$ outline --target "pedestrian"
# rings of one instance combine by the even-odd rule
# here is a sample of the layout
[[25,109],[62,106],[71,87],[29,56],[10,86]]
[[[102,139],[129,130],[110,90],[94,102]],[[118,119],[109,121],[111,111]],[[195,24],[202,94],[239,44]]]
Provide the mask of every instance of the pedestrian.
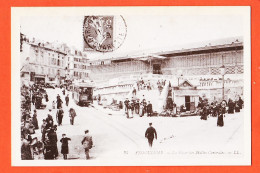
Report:
[[135,100],[132,99],[130,106],[132,117],[133,117],[135,106]]
[[147,110],[147,116],[150,117],[151,117],[153,112],[152,105],[150,102],[151,101],[148,101]]
[[31,135],[25,135],[27,136],[22,135],[21,138],[21,159],[24,160],[33,160],[31,149],[30,140],[27,138]]
[[57,136],[55,129],[55,127],[52,127],[49,132],[48,135],[47,134],[50,143],[51,149],[51,155],[55,158],[59,157],[58,156],[58,152],[57,141],[58,141]]
[[69,112],[70,120],[70,124],[73,125],[74,125],[74,118],[77,116],[75,110],[72,108],[70,108]]
[[39,129],[37,117],[37,113],[35,109],[34,112],[32,120],[32,124],[34,125],[35,129]]
[[148,140],[149,146],[152,147],[154,138],[157,140],[157,135],[156,131],[154,127],[152,127],[152,123],[149,123],[149,126],[151,127],[148,127],[145,133],[145,136]]
[[56,104],[54,100],[52,103],[52,109],[55,109],[55,104]]
[[69,93],[65,98],[66,106],[68,106],[69,102]]
[[44,119],[42,120],[43,122],[41,126],[41,131],[43,134],[43,129],[45,129],[47,124],[46,120]]
[[136,91],[135,86],[132,92],[133,95],[136,96]]
[[147,113],[147,104],[145,98],[142,103],[142,112],[141,116],[142,116],[146,115],[144,114]]
[[62,104],[63,102],[59,96],[56,103],[57,103],[57,109],[58,109],[62,108]]
[[135,113],[139,115],[140,106],[139,99],[138,99],[135,104]]
[[62,125],[63,116],[64,112],[61,107],[60,109],[58,109],[56,116],[57,121],[59,126]]
[[244,102],[240,96],[239,97],[238,104],[240,109],[242,109],[243,105]]
[[64,160],[67,160],[67,155],[69,152],[68,141],[71,141],[71,139],[66,137],[66,134],[62,134],[62,138],[60,140],[61,144],[62,142],[61,148],[61,152],[63,155]]
[[36,100],[35,95],[35,93],[33,93],[32,96],[32,103],[34,106],[35,103],[35,98]]
[[50,101],[49,100],[48,98],[48,94],[46,92],[45,97],[46,102]]
[[128,119],[129,117],[129,112],[130,106],[130,102],[127,97],[125,101],[124,100],[125,108],[125,112]]
[[85,130],[85,134],[82,141],[81,142],[83,146],[83,147],[85,150],[86,158],[87,160],[90,159],[89,152],[90,149],[92,148],[93,144],[92,136],[90,135],[89,134],[89,130]]
[[44,159],[47,160],[53,160],[55,157],[52,151],[52,145],[51,145],[49,140],[45,140],[47,141],[43,141],[44,145],[44,150],[43,151],[44,155]]
[[65,95],[65,87],[62,92],[63,92],[63,95]]
[[234,114],[235,104],[232,99],[229,99],[228,104],[228,113],[230,114]]
[[219,108],[218,117],[217,122],[217,126],[222,127],[224,126],[224,118],[226,110],[225,111],[226,107],[225,109],[225,104],[222,104],[218,106]]
[[239,103],[238,101],[235,101],[235,112],[240,112],[240,108]]
[[208,114],[206,113],[208,113],[206,105],[205,105],[202,110],[201,114],[201,118],[199,119],[203,120],[207,120],[207,118]]

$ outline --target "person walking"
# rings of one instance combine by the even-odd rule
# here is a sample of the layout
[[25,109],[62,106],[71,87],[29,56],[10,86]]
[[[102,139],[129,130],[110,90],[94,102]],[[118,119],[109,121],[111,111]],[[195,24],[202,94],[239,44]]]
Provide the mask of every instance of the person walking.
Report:
[[50,143],[51,155],[55,158],[59,157],[58,156],[58,152],[57,141],[58,141],[57,136],[55,129],[55,127],[52,127],[47,135]]
[[57,112],[56,116],[57,120],[59,126],[62,125],[63,116],[64,112],[61,107]]
[[57,109],[60,109],[62,106],[63,101],[62,101],[60,97],[57,101]]
[[72,108],[70,108],[69,112],[70,120],[70,124],[73,125],[74,125],[74,118],[77,116],[75,110]]
[[69,102],[69,93],[65,98],[66,106],[68,106]]
[[149,146],[152,147],[154,138],[157,140],[157,133],[154,127],[152,127],[152,123],[149,123],[149,126],[151,127],[148,127],[145,133],[145,136],[148,140]]
[[89,135],[89,130],[85,130],[85,134],[82,141],[81,142],[83,146],[83,147],[85,150],[86,157],[87,161],[89,158],[90,160],[89,151],[92,147],[93,145],[92,137],[93,136]]
[[60,140],[61,144],[62,142],[61,148],[61,152],[63,155],[64,160],[67,160],[67,156],[69,152],[68,141],[71,141],[71,139],[66,137],[66,134],[62,134],[62,138]]

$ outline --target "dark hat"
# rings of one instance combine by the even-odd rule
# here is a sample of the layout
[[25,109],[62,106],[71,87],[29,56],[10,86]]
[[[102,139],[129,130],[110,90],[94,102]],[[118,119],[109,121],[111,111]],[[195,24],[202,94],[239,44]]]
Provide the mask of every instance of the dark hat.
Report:
[[151,121],[149,124],[150,125],[152,125]]
[[85,130],[85,133],[88,133],[89,131],[90,130]]

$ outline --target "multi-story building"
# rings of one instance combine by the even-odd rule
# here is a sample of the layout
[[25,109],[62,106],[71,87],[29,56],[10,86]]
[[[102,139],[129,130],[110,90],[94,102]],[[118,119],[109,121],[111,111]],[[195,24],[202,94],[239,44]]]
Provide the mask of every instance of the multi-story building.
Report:
[[65,80],[84,79],[88,77],[88,73],[86,69],[86,64],[87,60],[86,58],[86,54],[84,54],[80,51],[74,49],[70,49],[66,44],[63,44],[44,42],[33,39],[31,41],[21,34],[21,45],[20,49],[21,53],[21,60],[22,68],[22,72],[30,75],[30,80],[36,82],[44,81],[46,82],[55,81],[57,85],[58,85],[65,81]]
[[81,79],[83,80],[88,78],[89,76],[89,72],[87,69],[87,57],[86,53],[84,53],[72,47],[67,55],[66,60],[67,78],[67,79],[72,81],[73,80],[77,80]]

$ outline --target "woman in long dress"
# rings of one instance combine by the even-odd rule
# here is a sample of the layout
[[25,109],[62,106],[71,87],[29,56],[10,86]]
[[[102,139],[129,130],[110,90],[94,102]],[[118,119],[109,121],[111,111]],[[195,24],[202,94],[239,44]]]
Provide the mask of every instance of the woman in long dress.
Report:
[[219,107],[218,117],[217,122],[217,126],[223,127],[224,125],[224,119],[223,119],[225,115],[226,110],[225,105],[224,103],[223,105],[223,101],[222,103]]

